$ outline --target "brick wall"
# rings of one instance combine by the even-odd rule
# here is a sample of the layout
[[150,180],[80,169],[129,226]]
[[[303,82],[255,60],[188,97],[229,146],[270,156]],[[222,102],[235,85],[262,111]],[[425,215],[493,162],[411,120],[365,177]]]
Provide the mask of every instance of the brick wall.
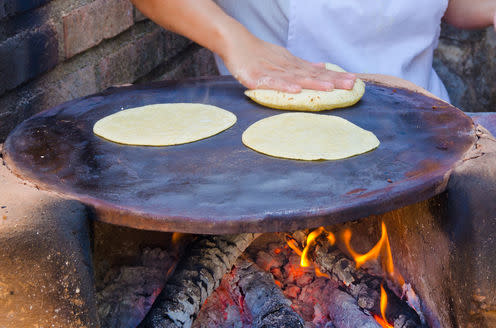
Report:
[[35,113],[69,100],[91,94],[107,88],[112,85],[163,79],[218,74],[210,53],[186,39],[163,29],[148,20],[134,8],[128,0],[0,0],[0,144],[17,124]]
[[[13,128],[23,120],[35,113],[72,99],[97,92],[115,84],[131,83],[162,79],[217,74],[211,54],[186,39],[164,30],[148,20],[133,8],[129,0],[0,0],[0,144]],[[482,31],[466,32],[444,26],[439,48],[436,53],[435,67],[446,84],[453,103],[465,111],[496,111],[496,36],[492,28]]]

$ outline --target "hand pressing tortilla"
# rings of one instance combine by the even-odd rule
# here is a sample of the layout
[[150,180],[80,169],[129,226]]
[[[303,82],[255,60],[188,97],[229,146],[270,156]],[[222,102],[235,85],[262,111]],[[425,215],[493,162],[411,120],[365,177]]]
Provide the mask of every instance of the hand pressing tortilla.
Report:
[[[354,85],[353,89],[349,90],[339,89],[335,89],[331,91],[320,91],[305,89],[296,94],[283,92],[274,90],[256,89],[245,91],[245,95],[261,105],[272,108],[287,110],[310,111],[319,111],[352,106],[360,100],[365,91],[365,83],[361,80],[357,78]],[[327,63],[326,66],[327,69],[339,72],[345,72],[340,66]]]
[[285,113],[263,119],[251,125],[242,135],[242,141],[248,147],[258,152],[275,157],[302,160],[337,160],[365,153],[378,147],[380,143],[376,136],[371,132],[363,129],[345,119],[335,116],[306,113]]
[[235,124],[236,116],[230,112],[215,106],[190,103],[173,103],[171,104],[156,104],[133,108],[115,113],[100,120],[94,125],[93,130],[95,134],[113,142],[130,145],[159,146],[177,145],[197,141],[220,133]]

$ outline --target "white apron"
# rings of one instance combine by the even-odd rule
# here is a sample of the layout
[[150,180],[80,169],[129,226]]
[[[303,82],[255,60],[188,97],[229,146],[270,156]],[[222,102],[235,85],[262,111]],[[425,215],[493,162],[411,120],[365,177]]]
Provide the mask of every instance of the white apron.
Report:
[[[351,72],[364,73],[379,73],[392,75],[409,80],[426,89],[443,99],[450,101],[444,86],[432,68],[433,51],[437,45],[440,29],[440,21],[447,7],[448,0],[213,0],[230,15],[239,21],[256,36],[266,41],[287,47],[292,53],[309,61],[322,62],[331,62],[339,65]],[[216,56],[220,74],[229,74],[220,58]]]
[[437,46],[440,30],[440,23],[448,4],[448,0],[300,0],[290,0],[288,37],[287,48],[295,55],[313,62],[331,62],[339,65],[348,71],[360,73],[377,73],[393,75],[409,80],[427,89],[441,98],[449,101],[447,91],[432,67],[433,53]]

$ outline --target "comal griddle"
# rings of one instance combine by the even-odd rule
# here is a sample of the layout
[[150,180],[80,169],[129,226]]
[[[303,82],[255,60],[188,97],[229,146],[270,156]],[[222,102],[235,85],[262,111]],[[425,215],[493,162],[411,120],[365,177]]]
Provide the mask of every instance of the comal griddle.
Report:
[[[376,134],[381,143],[377,149],[362,155],[336,161],[302,161],[274,158],[256,152],[242,145],[241,136],[246,128],[256,121],[283,111],[262,107],[244,96],[244,88],[231,77],[215,77],[114,88],[101,93],[72,101],[36,115],[19,125],[9,136],[4,147],[4,157],[8,166],[18,175],[44,189],[51,190],[81,201],[92,209],[97,219],[111,223],[141,229],[209,234],[252,232],[285,231],[322,226],[382,213],[426,199],[444,191],[451,168],[476,141],[472,120],[455,107],[412,91],[368,83],[364,97],[354,107],[321,112],[322,115],[336,115]],[[185,102],[212,104],[233,112],[238,119],[235,125],[222,133],[194,143],[164,147],[130,146],[110,142],[93,134],[92,127],[101,118],[124,109],[151,104]]]

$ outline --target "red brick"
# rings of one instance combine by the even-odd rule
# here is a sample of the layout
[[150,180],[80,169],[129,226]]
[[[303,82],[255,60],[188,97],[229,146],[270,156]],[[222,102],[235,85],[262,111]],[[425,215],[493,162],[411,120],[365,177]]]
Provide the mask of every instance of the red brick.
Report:
[[48,73],[43,77],[13,91],[6,96],[0,97],[0,142],[2,142],[10,131],[18,124],[27,118],[42,110],[56,106],[64,102],[98,92],[96,81],[95,71],[93,66],[86,66],[65,74],[57,73],[53,71]]
[[10,16],[24,12],[32,9],[37,8],[52,0],[0,0],[0,19],[6,16]]
[[99,87],[103,89],[115,84],[131,83],[148,73],[163,61],[164,53],[163,47],[164,39],[164,33],[162,29],[157,29],[141,36],[141,37],[126,44],[112,53],[102,58],[97,66],[97,71],[100,75],[100,82]]
[[42,87],[45,95],[45,99],[40,110],[53,107],[70,100],[92,94],[98,92],[96,78],[95,70],[94,66],[89,65],[78,69],[76,71],[65,74],[56,80],[50,79],[46,82],[42,82],[38,83],[37,88]]
[[209,76],[214,76],[219,75],[212,53],[208,49],[202,48],[197,51],[191,53],[179,62],[172,66],[172,70],[166,72],[155,78],[158,80],[174,80],[192,77]]
[[128,28],[133,25],[133,7],[129,0],[97,0],[74,10],[67,15],[63,17],[65,55],[67,59],[100,43],[102,40],[114,37]]

